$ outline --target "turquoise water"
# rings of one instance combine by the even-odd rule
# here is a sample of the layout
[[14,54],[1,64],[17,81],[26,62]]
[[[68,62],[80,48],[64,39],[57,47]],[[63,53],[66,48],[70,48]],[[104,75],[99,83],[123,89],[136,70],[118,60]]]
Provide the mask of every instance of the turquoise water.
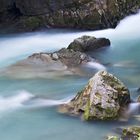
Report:
[[[81,119],[59,114],[56,106],[50,106],[51,104],[61,104],[62,99],[72,98],[71,97],[88,82],[89,77],[71,76],[47,78],[47,76],[35,78],[36,77],[28,78],[20,78],[4,76],[1,73],[0,78],[0,138],[3,140],[86,140],[101,140],[107,135],[114,132],[113,130],[117,127],[124,126],[132,124],[136,125],[140,122],[132,119],[127,122],[122,122],[116,121],[110,122],[96,121],[88,123],[81,120]],[[133,99],[135,100],[138,94],[134,91],[139,87],[140,79],[140,29],[139,25],[135,25],[135,23],[139,23],[140,19],[140,14],[127,18],[121,22],[116,30],[110,29],[101,31],[79,32],[60,30],[53,30],[42,32],[4,36],[0,35],[0,65],[1,69],[22,59],[33,53],[45,51],[50,52],[67,46],[73,39],[82,35],[92,35],[98,37],[108,37],[111,41],[111,47],[90,54],[98,59],[105,65],[107,70],[120,78],[130,89]]]

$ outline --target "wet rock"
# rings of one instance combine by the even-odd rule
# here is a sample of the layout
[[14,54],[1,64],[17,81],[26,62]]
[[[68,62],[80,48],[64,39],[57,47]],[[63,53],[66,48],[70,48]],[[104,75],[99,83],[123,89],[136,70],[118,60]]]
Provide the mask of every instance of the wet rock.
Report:
[[19,74],[21,78],[22,75],[29,75],[29,74],[36,77],[36,76],[40,77],[40,74],[42,78],[44,73],[44,78],[46,75],[46,78],[51,76],[53,77],[57,76],[72,75],[83,75],[83,70],[82,72],[81,66],[86,64],[89,62],[94,62],[95,60],[86,54],[81,52],[63,48],[63,49],[53,53],[36,53],[28,57],[28,58],[18,62],[17,63],[10,66],[6,69],[5,69],[3,73],[4,73],[7,75],[14,76],[18,77]]
[[33,55],[28,57],[29,62],[30,61],[34,61],[35,62],[40,61],[40,63],[46,64],[46,65],[50,63],[55,63],[60,62],[65,65],[69,68],[74,67],[76,67],[82,64],[90,61],[94,61],[94,59],[93,59],[89,56],[84,53],[77,51],[66,49],[64,48],[56,52],[52,53],[39,53],[33,54]]
[[58,56],[61,61],[69,67],[74,67],[88,62],[93,61],[95,60],[86,54],[79,51],[75,51],[71,49],[67,49],[63,48],[64,49],[59,50],[57,53]]
[[119,117],[119,113],[121,109],[121,107],[124,107],[128,105],[129,102],[130,104],[130,95],[128,90],[120,80],[115,77],[111,74],[105,71],[100,71],[94,75],[89,81],[88,83],[82,91],[78,92],[78,94],[67,104],[62,105],[59,107],[59,111],[63,113],[66,113],[71,115],[80,116],[84,116],[82,117],[86,120],[96,120],[94,119],[103,120],[113,120],[118,118]]
[[81,37],[76,39],[71,43],[70,44],[68,47],[68,49],[72,49],[76,51],[80,51],[82,52],[95,50],[103,47],[107,47],[111,45],[109,44],[111,44],[109,39],[103,38],[97,38],[90,36],[83,36]]

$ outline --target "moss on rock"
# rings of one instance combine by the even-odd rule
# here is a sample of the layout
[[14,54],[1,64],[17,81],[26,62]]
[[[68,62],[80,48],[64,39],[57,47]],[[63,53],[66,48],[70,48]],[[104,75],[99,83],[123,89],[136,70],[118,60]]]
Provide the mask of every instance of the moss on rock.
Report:
[[29,30],[34,30],[38,28],[42,25],[42,21],[40,17],[34,16],[30,16],[32,17],[26,17],[22,19],[21,20],[22,25],[23,23],[24,28],[31,29]]
[[140,126],[132,126],[125,128],[120,128],[122,129],[121,136],[109,136],[108,135],[107,140],[140,140]]
[[88,99],[84,113],[84,120],[89,120],[90,118],[90,99]]
[[[66,109],[68,114],[72,114],[77,116],[81,115],[83,116],[85,120],[97,120],[95,119],[102,120],[113,120],[118,118],[119,117],[119,113],[121,109],[121,107],[123,107],[127,106],[130,101],[130,95],[128,90],[120,80],[119,80],[111,74],[105,71],[100,71],[94,75],[89,81],[88,83],[82,91],[75,96],[68,104],[62,105],[61,104],[60,108],[64,108]],[[120,89],[121,86],[121,91]]]

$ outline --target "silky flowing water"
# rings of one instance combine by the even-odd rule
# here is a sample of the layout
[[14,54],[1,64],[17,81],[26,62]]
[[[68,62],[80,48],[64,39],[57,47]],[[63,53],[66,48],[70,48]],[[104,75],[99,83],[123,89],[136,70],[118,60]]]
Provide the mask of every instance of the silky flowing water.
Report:
[[[0,78],[0,139],[3,140],[86,140],[99,140],[104,139],[107,134],[114,133],[115,128],[123,126],[134,125],[140,124],[140,122],[133,118],[126,122],[120,121],[101,121],[85,122],[78,118],[72,117],[58,113],[56,106],[72,98],[87,82],[89,78],[88,76],[75,76],[53,77],[48,79],[46,75],[39,77],[27,77],[24,75],[20,78],[4,76],[1,73]],[[140,24],[139,26],[140,18],[140,14],[137,15],[131,16],[121,21],[121,22],[116,29],[110,29],[99,31],[81,31],[59,30],[49,30],[42,32],[8,35],[0,35],[0,68],[2,69],[16,62],[25,58],[35,52],[52,52],[64,47],[67,47],[70,42],[74,39],[83,35],[92,35],[98,37],[108,37],[111,41],[111,47],[97,51],[91,54],[101,62],[104,66],[104,67],[94,64],[89,64],[89,73],[97,67],[96,71],[105,67],[110,72],[114,74],[122,80],[127,85],[131,92],[131,95],[134,101],[139,94],[135,91],[140,85]]]

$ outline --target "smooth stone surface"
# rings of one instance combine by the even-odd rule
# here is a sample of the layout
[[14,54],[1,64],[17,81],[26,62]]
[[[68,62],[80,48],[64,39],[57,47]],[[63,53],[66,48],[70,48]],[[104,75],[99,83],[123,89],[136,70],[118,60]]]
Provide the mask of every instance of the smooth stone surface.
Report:
[[84,52],[89,51],[93,51],[97,49],[99,49],[103,47],[107,47],[111,45],[109,44],[111,44],[109,39],[103,38],[97,38],[90,36],[83,36],[81,37],[76,39],[71,43],[70,44],[68,47],[68,49],[72,49],[72,50]]

